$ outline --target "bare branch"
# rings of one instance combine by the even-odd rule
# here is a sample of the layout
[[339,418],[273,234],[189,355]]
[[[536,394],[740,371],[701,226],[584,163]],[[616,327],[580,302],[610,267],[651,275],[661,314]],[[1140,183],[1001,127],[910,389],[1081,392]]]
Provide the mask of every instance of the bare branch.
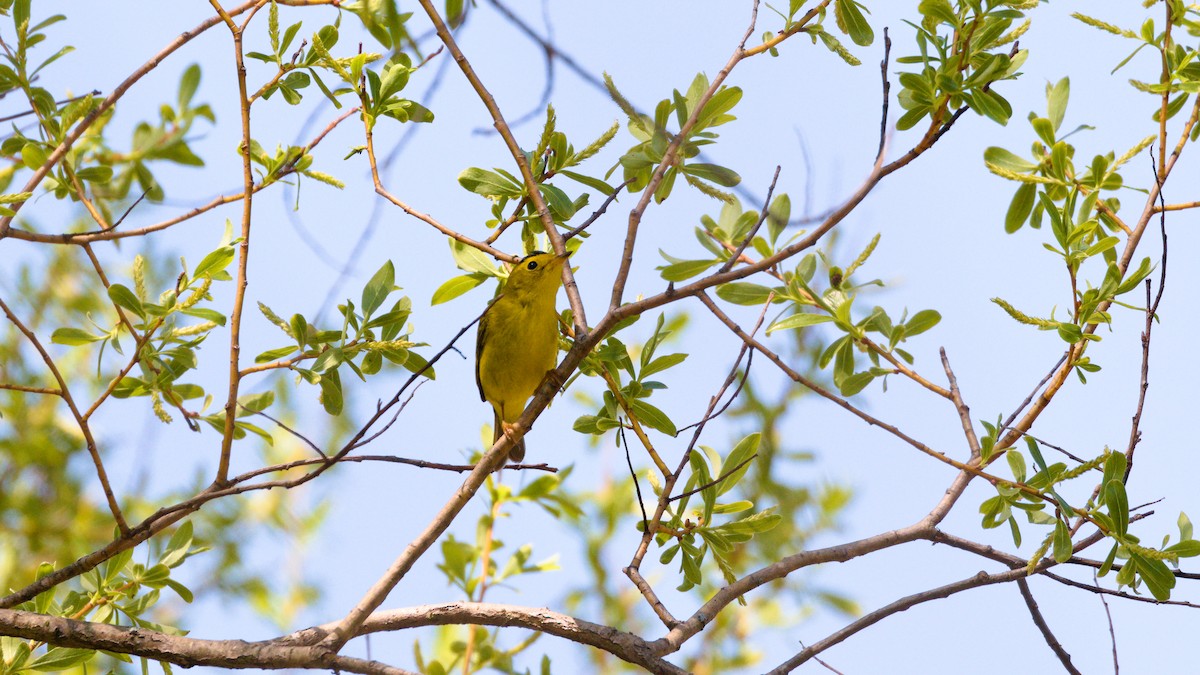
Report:
[[144,657],[185,667],[200,666],[231,668],[255,668],[274,669],[301,668],[342,671],[372,675],[416,675],[411,672],[382,663],[338,655],[314,646],[281,644],[277,642],[248,642],[240,640],[205,640],[168,634],[144,628],[115,626],[0,608],[0,634],[45,642],[63,647],[101,650]]
[[[1120,668],[1114,626],[1110,609],[1104,594],[1100,593],[1098,596],[1103,605],[1107,621],[1112,650],[1114,670],[1114,675],[1119,675]],[[1093,584],[1098,589],[1100,588],[1096,574],[1093,572]]]
[[1018,578],[1016,582],[1022,596],[1030,612],[1032,620],[1042,634],[1044,639],[1063,665],[1064,669],[1072,675],[1081,675],[1080,671],[1072,664],[1070,655],[1062,646],[1054,635],[1041,612],[1025,578]]
[[[687,672],[662,660],[649,644],[636,635],[541,608],[537,609],[492,603],[453,602],[377,612],[361,624],[358,635],[435,625],[484,625],[504,627],[522,627],[598,648],[655,673],[682,675]],[[315,644],[327,638],[331,631],[336,630],[336,623],[303,630],[280,639],[283,644]]]
[[945,349],[940,347],[939,352],[950,387],[950,391],[953,403],[959,415],[964,434],[967,440],[972,459],[981,457],[981,446],[973,426],[969,408],[963,400],[955,375],[950,365]]
[[563,235],[564,241],[567,241],[585,230],[599,218],[614,201],[618,198],[621,191],[634,180],[631,178],[614,187],[613,192],[607,196],[605,200],[597,210],[586,220],[578,226],[572,229]]
[[[214,8],[226,23],[232,35],[241,124],[241,143],[239,149],[242,161],[243,183],[243,210],[241,222],[241,240],[238,246],[238,255],[233,307],[228,322],[230,338],[227,398],[223,407],[225,414],[225,423],[217,469],[214,482],[219,485],[225,484],[228,478],[232,448],[236,426],[236,411],[241,379],[240,360],[241,338],[241,325],[248,279],[252,210],[252,201],[255,183],[251,157],[251,101],[249,97],[243,51],[243,30],[235,25],[218,0],[209,0]],[[264,3],[259,2],[253,7],[247,22]]]
[[[1165,288],[1168,254],[1168,239],[1165,227],[1165,210],[1158,211],[1162,244],[1162,254],[1160,262],[1160,276],[1158,291],[1151,302],[1151,282],[1148,278],[1145,282],[1146,307],[1144,329],[1141,335],[1142,353],[1138,399],[1135,413],[1132,419],[1130,435],[1125,455],[1127,460],[1126,472],[1122,479],[1127,482],[1132,470],[1135,450],[1141,437],[1140,425],[1149,384],[1148,378],[1151,336],[1153,325]],[[1155,171],[1155,176],[1159,186],[1158,197],[1161,206],[1165,206],[1160,174]],[[1150,158],[1153,166],[1153,152],[1151,151]]]

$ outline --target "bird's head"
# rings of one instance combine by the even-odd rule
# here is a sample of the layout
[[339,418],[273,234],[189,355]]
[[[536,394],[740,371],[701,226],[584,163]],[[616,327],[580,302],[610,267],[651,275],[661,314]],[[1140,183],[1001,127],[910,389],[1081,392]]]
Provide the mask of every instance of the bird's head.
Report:
[[570,253],[559,254],[536,251],[521,259],[512,269],[505,286],[505,293],[541,295],[556,292],[561,280],[561,271]]

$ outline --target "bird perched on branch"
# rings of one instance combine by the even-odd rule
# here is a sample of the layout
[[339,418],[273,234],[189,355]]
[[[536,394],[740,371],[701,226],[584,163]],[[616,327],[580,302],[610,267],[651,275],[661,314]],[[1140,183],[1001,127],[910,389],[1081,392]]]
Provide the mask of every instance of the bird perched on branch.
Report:
[[[476,378],[481,398],[492,405],[494,412],[494,442],[503,435],[513,438],[513,425],[519,418],[527,402],[556,364],[558,348],[558,322],[555,301],[562,277],[562,269],[569,253],[560,255],[535,251],[515,265],[502,289],[478,323],[476,354]],[[523,437],[516,441],[509,453],[509,462],[520,462],[525,456],[525,441]]]

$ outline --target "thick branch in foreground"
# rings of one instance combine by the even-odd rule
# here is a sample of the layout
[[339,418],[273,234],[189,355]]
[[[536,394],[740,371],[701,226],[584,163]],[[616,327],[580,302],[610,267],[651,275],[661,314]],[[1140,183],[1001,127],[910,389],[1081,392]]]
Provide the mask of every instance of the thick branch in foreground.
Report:
[[133,627],[122,627],[49,616],[23,611],[0,609],[0,633],[69,648],[97,649],[162,661],[185,667],[206,666],[234,669],[273,669],[298,668],[343,671],[371,675],[415,675],[409,671],[373,661],[343,656],[312,646],[282,644],[278,642],[249,642],[238,640],[204,640],[167,634]]
[[[652,672],[673,675],[681,674],[685,671],[661,659],[646,641],[634,634],[569,616],[548,609],[489,603],[465,602],[452,602],[378,612],[369,617],[358,630],[359,635],[434,625],[477,625],[526,628],[597,648]],[[288,636],[280,641],[307,644],[320,642],[337,624],[331,624],[303,630]]]

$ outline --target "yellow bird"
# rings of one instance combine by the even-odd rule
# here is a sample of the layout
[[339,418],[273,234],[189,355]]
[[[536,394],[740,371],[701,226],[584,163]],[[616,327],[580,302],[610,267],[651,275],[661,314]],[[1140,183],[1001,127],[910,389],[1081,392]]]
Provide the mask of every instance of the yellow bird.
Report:
[[[511,437],[513,424],[518,420],[528,400],[556,364],[558,348],[558,325],[555,301],[561,283],[563,266],[569,253],[560,255],[535,251],[514,266],[502,291],[478,323],[476,354],[476,379],[482,400],[491,404],[494,411],[494,442],[504,435]],[[520,462],[525,456],[525,441],[523,437],[510,450],[508,461]]]

